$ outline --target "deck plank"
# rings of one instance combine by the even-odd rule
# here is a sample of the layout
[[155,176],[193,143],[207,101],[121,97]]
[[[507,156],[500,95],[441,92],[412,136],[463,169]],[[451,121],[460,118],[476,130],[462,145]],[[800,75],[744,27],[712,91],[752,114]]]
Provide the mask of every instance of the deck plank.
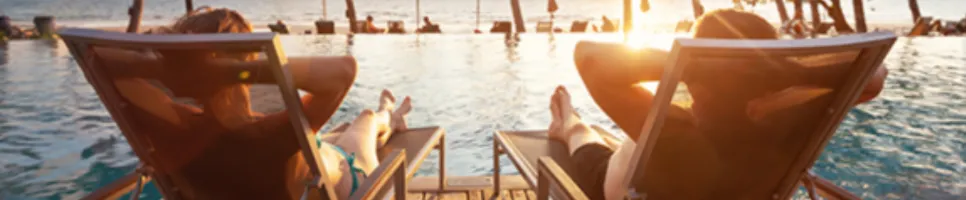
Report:
[[408,192],[406,198],[407,200],[411,199],[415,200],[422,199],[424,195],[422,192]]
[[512,195],[513,200],[527,200],[526,192],[523,190],[512,190]]
[[432,193],[425,193],[425,195],[423,199],[428,200],[463,200],[467,199],[467,194],[464,190],[463,192],[454,192]]
[[[479,190],[485,188],[493,188],[492,177],[488,176],[448,176],[446,184],[447,191],[458,191]],[[415,177],[411,179],[407,189],[411,192],[436,192],[438,189],[438,177]],[[522,176],[516,175],[503,175],[501,178],[501,189],[528,189],[529,185],[525,181]]]
[[482,191],[480,190],[468,190],[470,191],[466,191],[468,200],[482,200]]
[[494,198],[494,194],[492,188],[492,187],[490,188],[485,188],[481,190],[480,189],[480,193],[481,199],[486,200],[490,200]]

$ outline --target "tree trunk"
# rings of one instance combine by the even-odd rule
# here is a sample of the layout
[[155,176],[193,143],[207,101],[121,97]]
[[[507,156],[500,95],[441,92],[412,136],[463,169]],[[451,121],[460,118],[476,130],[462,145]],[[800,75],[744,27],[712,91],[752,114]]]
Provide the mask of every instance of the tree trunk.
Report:
[[350,32],[355,33],[359,32],[359,27],[358,27],[356,15],[354,7],[354,1],[352,0],[346,0],[346,17],[348,18],[350,27]]
[[818,0],[811,0],[809,1],[810,5],[812,18],[812,37],[818,36],[817,35],[817,30],[821,25],[821,19],[819,13],[818,4]]
[[515,32],[526,32],[524,16],[523,17],[521,9],[522,10],[520,6],[519,0],[510,0],[511,4],[511,7],[514,20],[515,28]]
[[865,19],[863,0],[853,0],[853,5],[854,9],[855,19],[856,28],[858,32],[863,33],[867,32],[866,20]]
[[921,18],[921,15],[917,0],[910,0],[908,1],[910,9],[911,10],[913,23],[916,23],[919,18]]
[[701,0],[692,0],[693,13],[695,18],[695,20],[701,16],[704,12],[704,8],[700,1]]
[[775,2],[781,21],[783,24],[789,20],[789,17],[787,13],[786,6],[784,0],[775,0]]
[[827,12],[833,20],[836,31],[840,34],[849,33],[854,33],[855,31],[848,23],[841,6],[840,0],[830,0],[832,3],[832,5],[826,7]]
[[193,0],[185,0],[186,8],[186,13],[191,13],[194,9],[193,4]]
[[129,33],[137,33],[140,24],[142,12],[143,4],[143,0],[134,0],[133,5],[129,8],[128,13],[130,17],[128,26],[126,31]]
[[804,22],[804,21],[803,0],[794,0],[795,14],[794,19]]

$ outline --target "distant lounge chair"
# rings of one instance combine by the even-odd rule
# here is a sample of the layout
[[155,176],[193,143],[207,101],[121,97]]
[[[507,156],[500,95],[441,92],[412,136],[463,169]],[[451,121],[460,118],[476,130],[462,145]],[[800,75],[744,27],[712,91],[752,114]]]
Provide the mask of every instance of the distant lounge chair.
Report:
[[328,20],[318,20],[316,21],[315,22],[316,30],[317,34],[334,34],[335,32],[335,25],[334,21]]
[[[787,144],[796,146],[782,149],[782,153],[767,155],[795,158],[788,164],[760,163],[764,167],[776,167],[785,175],[770,177],[769,182],[778,183],[765,189],[770,192],[747,194],[749,199],[789,199],[802,184],[812,199],[822,196],[828,199],[860,199],[841,188],[810,173],[809,171],[859,95],[865,84],[883,61],[896,39],[894,34],[887,32],[878,32],[819,39],[758,41],[747,40],[676,39],[669,61],[638,141],[624,141],[625,145],[634,145],[635,151],[630,157],[630,166],[625,166],[626,175],[623,183],[628,183],[646,167],[653,147],[661,142],[659,135],[675,94],[680,94],[682,88],[678,88],[683,71],[733,67],[729,65],[702,64],[734,61],[739,62],[762,62],[762,60],[783,59],[794,60],[807,67],[839,66],[829,82],[831,86],[828,93],[815,103],[804,104],[802,109],[790,109],[788,115],[803,114],[802,110],[822,110],[815,119],[785,125],[780,128],[800,131],[798,137],[786,139]],[[537,191],[537,199],[546,200],[550,195],[555,199],[588,199],[586,195],[571,178],[570,174],[579,172],[568,171],[580,161],[571,160],[566,145],[558,141],[549,139],[546,131],[499,131],[494,134],[494,155],[506,154],[531,187]],[[647,196],[646,191],[627,191],[626,199]],[[494,156],[494,179],[499,179],[500,169],[498,156]],[[776,145],[748,143],[752,147]],[[769,152],[775,148],[762,147],[761,152]],[[495,185],[494,191],[500,191],[499,185]]]
[[537,23],[536,27],[536,31],[539,33],[548,33],[553,31],[553,22],[551,21],[541,21]]
[[693,25],[693,21],[687,20],[682,20],[677,23],[675,28],[675,32],[690,32],[691,29]]
[[417,31],[420,33],[441,33],[441,28],[440,30],[439,24],[433,24],[429,25],[425,25]]
[[283,34],[289,34],[289,29],[286,25],[282,24],[269,24],[267,25],[271,31],[272,32]]
[[[156,58],[143,58],[127,66],[107,66],[101,62],[93,47],[147,50],[193,50],[262,51],[267,57],[267,61],[225,64],[224,68],[251,69],[251,78],[239,78],[238,83],[277,85],[292,122],[294,132],[292,136],[297,138],[304,162],[294,161],[280,164],[299,166],[316,177],[306,177],[304,191],[284,191],[295,197],[308,195],[328,199],[336,199],[332,184],[312,178],[329,177],[324,169],[339,166],[327,166],[319,161],[319,155],[315,134],[311,133],[302,110],[302,104],[286,66],[286,60],[277,36],[271,33],[241,34],[150,35],[130,34],[83,29],[64,29],[59,34],[106,108],[142,164],[133,172],[112,183],[89,194],[85,199],[114,199],[133,190],[136,197],[145,183],[152,179],[165,199],[211,199],[210,192],[198,187],[183,170],[170,168],[172,161],[163,160],[159,153],[164,152],[168,154],[180,151],[169,147],[159,150],[155,144],[166,138],[156,136],[163,134],[173,133],[171,127],[156,125],[160,118],[131,104],[135,101],[122,96],[112,81],[112,77],[123,72],[127,68],[135,68],[147,65],[160,65]],[[380,165],[362,181],[352,199],[373,199],[388,196],[391,187],[396,199],[405,199],[408,183],[428,154],[438,147],[442,156],[444,131],[440,127],[412,128],[405,132],[394,134],[379,151]],[[252,161],[230,160],[237,165],[225,167],[225,171],[201,172],[206,173],[223,174],[227,172],[245,172],[246,165],[261,165],[259,149],[254,148],[250,151],[238,152],[240,154],[251,153]],[[283,179],[287,182],[300,177],[275,174],[232,174],[240,177],[251,176],[277,181]],[[200,157],[186,161],[188,165],[201,164],[223,164],[219,158],[202,153]],[[124,76],[149,81],[165,75],[162,74],[129,75]],[[245,136],[229,136],[233,142],[253,140]],[[331,141],[333,134],[322,135],[322,140]],[[231,188],[233,182],[224,180],[224,186]],[[219,147],[212,147],[204,151],[210,151]],[[337,128],[336,133],[345,128]],[[440,168],[445,163],[441,159]]]
[[581,32],[586,32],[587,26],[588,26],[588,22],[587,21],[579,20],[575,20],[574,22],[573,20],[571,27],[570,32],[574,33]]
[[388,26],[387,33],[396,34],[401,34],[406,33],[404,26],[404,23],[405,22],[396,20],[397,21],[391,21],[387,22],[387,28]]
[[508,21],[495,21],[493,25],[490,30],[491,33],[508,33],[512,32],[512,23]]
[[615,20],[606,21],[602,23],[601,28],[601,32],[617,32],[619,28],[620,27],[616,24],[620,24],[620,20],[619,19],[615,19]]
[[933,19],[932,17],[919,17],[921,18],[917,19],[915,24],[908,34],[906,35],[909,36],[926,36],[931,30],[932,23]]

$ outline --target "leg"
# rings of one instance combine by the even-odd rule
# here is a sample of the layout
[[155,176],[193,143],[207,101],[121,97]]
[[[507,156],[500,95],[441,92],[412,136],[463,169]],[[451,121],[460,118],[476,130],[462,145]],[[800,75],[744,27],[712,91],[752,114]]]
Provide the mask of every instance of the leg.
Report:
[[411,101],[409,97],[405,98],[400,106],[394,109],[395,100],[392,95],[388,90],[384,90],[380,98],[380,105],[377,111],[366,110],[362,112],[338,138],[333,144],[341,147],[346,151],[355,153],[360,167],[364,170],[368,172],[375,168],[378,164],[377,148],[386,142],[393,132],[406,130],[405,117],[411,109]]
[[393,109],[395,101],[391,94],[388,90],[384,90],[380,98],[380,105],[378,111],[365,110],[354,120],[346,130],[331,143],[327,142],[320,147],[320,153],[324,155],[323,159],[327,166],[339,166],[339,169],[330,169],[329,174],[331,179],[336,182],[336,189],[340,197],[348,197],[352,186],[352,176],[358,175],[348,173],[350,167],[341,153],[329,145],[334,145],[340,147],[347,153],[355,155],[355,167],[359,167],[367,174],[371,173],[378,165],[377,147],[383,142],[380,138],[388,138],[393,131],[401,131],[406,129],[404,116],[412,109],[409,97],[405,98],[399,108]]
[[566,90],[562,87],[558,87],[552,96],[551,105],[551,110],[553,117],[548,133],[551,139],[559,140],[565,142],[568,146],[570,154],[573,160],[581,160],[581,162],[587,164],[575,165],[574,171],[582,173],[578,174],[570,174],[571,176],[585,194],[592,199],[603,199],[604,195],[604,182],[610,158],[613,151],[606,144],[604,138],[586,124],[582,122],[579,117],[574,113],[574,109],[570,103],[570,97]]

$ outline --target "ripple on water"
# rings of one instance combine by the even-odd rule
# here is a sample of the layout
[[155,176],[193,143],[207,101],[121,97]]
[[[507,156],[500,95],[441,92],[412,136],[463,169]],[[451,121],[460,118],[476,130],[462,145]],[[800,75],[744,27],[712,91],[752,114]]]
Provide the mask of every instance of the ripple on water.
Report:
[[[589,97],[574,69],[571,52],[574,44],[585,36],[577,35],[558,35],[551,41],[543,35],[524,35],[519,47],[509,48],[503,44],[501,36],[426,35],[416,36],[356,36],[354,47],[345,47],[345,37],[284,37],[282,41],[289,55],[354,55],[360,64],[357,82],[326,127],[347,122],[364,109],[375,109],[379,91],[384,88],[392,89],[397,95],[412,95],[415,108],[409,119],[412,126],[442,125],[447,131],[447,172],[451,175],[492,175],[492,133],[497,130],[526,129],[544,129],[549,122],[548,101],[551,92],[556,85],[567,86],[574,97],[573,103],[585,121],[603,126],[616,133],[621,132],[599,109]],[[886,61],[891,74],[879,99],[851,110],[813,168],[816,173],[867,199],[952,199],[966,195],[966,114],[966,90],[966,51],[963,47],[946,44],[966,42],[963,38],[899,39]],[[16,51],[4,52],[0,68],[0,189],[0,199],[75,199],[131,171],[138,162],[96,95],[63,46],[36,42],[8,42],[5,47]],[[438,170],[438,154],[432,153],[419,171],[418,175],[434,175]],[[503,157],[500,164],[506,174],[517,173],[507,158]],[[145,199],[159,199],[158,192],[149,186]],[[797,193],[796,199],[805,198],[804,193]]]

